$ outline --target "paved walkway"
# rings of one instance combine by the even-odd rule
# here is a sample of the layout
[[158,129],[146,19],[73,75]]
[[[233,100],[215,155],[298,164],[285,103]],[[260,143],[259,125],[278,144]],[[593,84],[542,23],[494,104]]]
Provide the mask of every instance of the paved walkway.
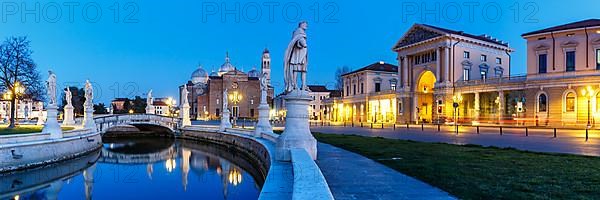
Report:
[[388,199],[392,200],[409,199],[454,199],[445,192],[413,178],[405,175],[385,166],[360,155],[326,144],[318,143],[318,158],[317,163],[325,177],[336,200],[365,199]]
[[437,131],[437,126],[425,126],[424,131],[421,130],[421,126],[413,125],[408,129],[398,126],[394,131],[392,127],[373,129],[369,127],[360,128],[362,127],[318,126],[311,127],[311,131],[332,134],[349,134],[373,137],[382,137],[394,139],[400,139],[427,142],[437,142],[453,144],[474,144],[486,146],[507,147],[530,151],[574,154],[596,156],[600,156],[600,131],[592,129],[589,133],[589,140],[585,142],[585,130],[569,130],[561,129],[557,130],[557,137],[554,139],[554,129],[528,129],[528,136],[525,135],[525,128],[503,128],[501,136],[498,127],[488,128],[480,128],[480,134],[477,134],[476,127],[460,127],[458,135],[453,132],[454,127],[450,126],[442,126],[440,132]]

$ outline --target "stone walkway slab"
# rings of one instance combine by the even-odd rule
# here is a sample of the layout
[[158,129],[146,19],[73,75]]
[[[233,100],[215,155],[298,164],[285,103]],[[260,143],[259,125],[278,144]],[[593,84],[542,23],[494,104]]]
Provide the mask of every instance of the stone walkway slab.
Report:
[[352,200],[356,199],[363,200],[380,199],[384,200],[419,199],[456,199],[447,193],[439,189],[422,182],[416,179],[403,174],[374,161],[355,153],[350,152],[327,144],[318,143],[318,156],[317,163],[326,179],[336,200]]

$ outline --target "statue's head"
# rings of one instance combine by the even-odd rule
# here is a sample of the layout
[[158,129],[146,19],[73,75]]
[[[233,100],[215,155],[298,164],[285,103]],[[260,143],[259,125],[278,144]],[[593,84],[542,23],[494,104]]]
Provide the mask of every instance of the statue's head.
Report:
[[298,27],[304,30],[307,30],[308,26],[308,22],[306,21],[302,21],[300,22]]

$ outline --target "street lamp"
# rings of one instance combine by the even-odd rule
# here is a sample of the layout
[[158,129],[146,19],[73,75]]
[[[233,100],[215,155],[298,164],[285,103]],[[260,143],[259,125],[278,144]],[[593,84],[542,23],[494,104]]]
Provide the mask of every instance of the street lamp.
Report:
[[454,114],[454,122],[456,133],[457,135],[458,133],[458,109],[459,105],[463,100],[463,98],[461,94],[457,94],[453,96],[453,100]]
[[586,97],[587,97],[587,102],[588,110],[587,117],[587,129],[589,129],[592,127],[591,122],[591,116],[590,118],[591,110],[591,97],[592,99],[594,95],[594,91],[591,86],[587,86],[585,90],[584,88],[582,91],[582,95]]
[[169,117],[174,117],[174,112],[175,112],[173,107],[176,103],[176,101],[171,97],[170,96],[167,100],[166,104],[168,105]]
[[233,93],[229,95],[229,98],[231,101],[236,107],[236,109],[234,113],[234,126],[237,126],[237,120],[239,113],[239,107],[237,107],[237,104],[241,101],[243,97],[242,96],[238,91],[234,91]]

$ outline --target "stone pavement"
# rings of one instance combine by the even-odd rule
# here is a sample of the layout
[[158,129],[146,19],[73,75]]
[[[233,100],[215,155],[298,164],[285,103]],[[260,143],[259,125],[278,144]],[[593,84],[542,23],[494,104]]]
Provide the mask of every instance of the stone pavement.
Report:
[[324,126],[312,126],[310,131],[331,134],[348,134],[375,137],[379,137],[427,142],[435,142],[453,144],[475,144],[485,146],[506,147],[510,147],[522,150],[541,152],[562,153],[596,156],[600,156],[600,130],[590,130],[589,135],[589,140],[585,142],[585,130],[577,130],[557,129],[557,138],[554,138],[553,129],[528,129],[528,136],[525,135],[525,128],[503,128],[503,134],[500,135],[498,127],[480,127],[480,134],[475,133],[477,132],[476,127],[459,127],[459,133],[458,135],[453,132],[454,127],[450,126],[442,126],[440,132],[437,131],[437,126],[425,126],[424,131],[421,130],[421,126],[413,125],[408,129],[404,126],[397,126],[395,131],[392,127],[370,129],[370,126],[362,128],[358,127]]
[[405,175],[365,157],[327,144],[318,143],[318,156],[317,163],[326,179],[333,194],[336,200],[367,199],[388,199],[392,200],[409,199],[455,199],[447,193],[411,177]]

